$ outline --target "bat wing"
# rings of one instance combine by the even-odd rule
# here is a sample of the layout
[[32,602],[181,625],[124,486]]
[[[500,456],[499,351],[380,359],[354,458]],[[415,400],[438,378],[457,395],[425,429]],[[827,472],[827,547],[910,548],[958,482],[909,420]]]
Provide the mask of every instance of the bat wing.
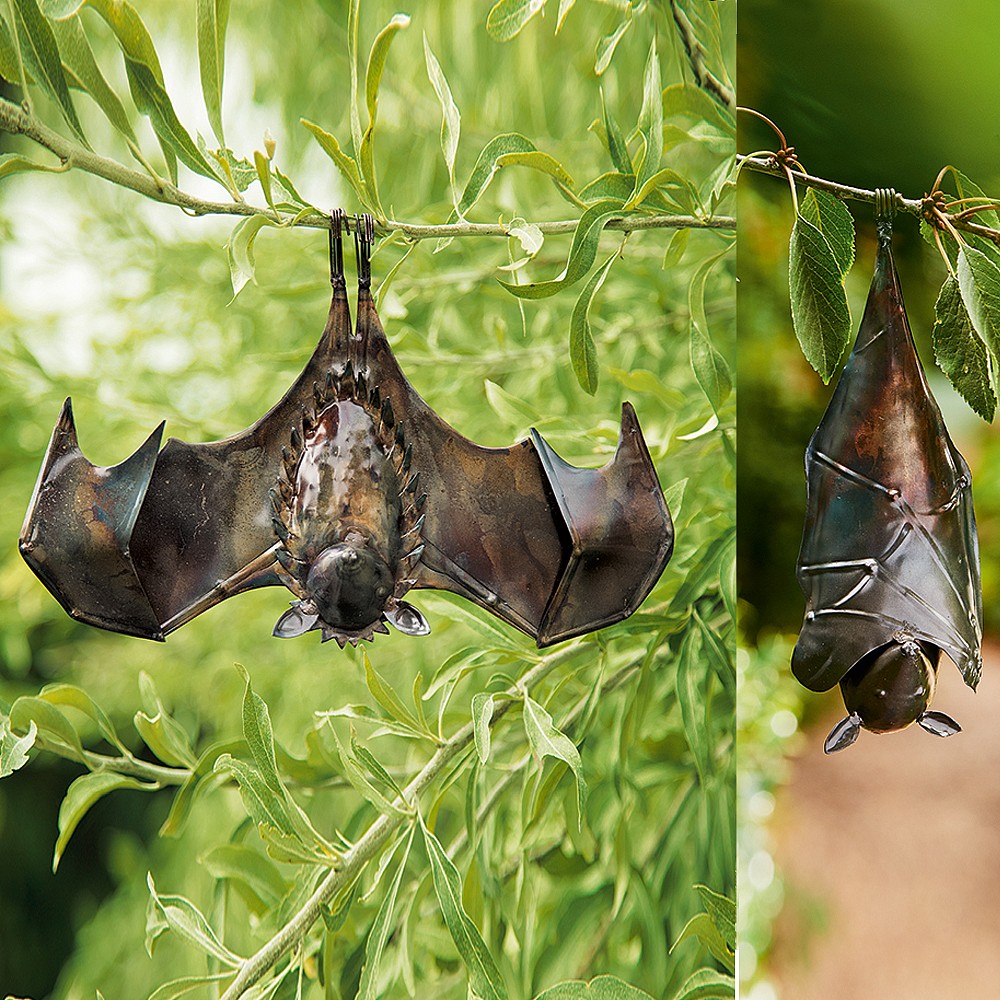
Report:
[[419,492],[426,494],[422,538],[424,549],[414,573],[416,587],[442,589],[464,596],[535,638],[542,647],[621,620],[636,610],[662,573],[672,551],[674,528],[632,406],[624,404],[619,444],[614,459],[601,469],[579,469],[563,461],[539,434],[508,448],[484,448],[463,437],[432,411],[407,381],[391,351],[370,296],[362,292],[358,307],[359,342],[364,343],[369,380],[391,404],[396,419],[403,422],[414,468],[420,471]]
[[880,240],[876,269],[858,338],[826,412],[806,451],[807,514],[796,574],[807,599],[805,619],[791,662],[794,674],[808,689],[825,690],[836,684],[859,658],[903,631],[945,650],[961,671],[967,684],[975,687],[981,670],[981,606],[978,551],[969,468],[951,441],[916,354],[887,237]]
[[352,329],[343,283],[335,288],[325,332],[305,369],[281,400],[249,429],[222,441],[195,445],[171,438],[158,454],[159,430],[128,461],[109,469],[92,466],[79,450],[68,402],[56,427],[22,531],[21,550],[32,569],[72,615],[97,626],[157,640],[229,596],[252,588],[285,582],[275,561],[276,543],[269,497],[293,426],[301,427],[302,410],[313,402],[313,383],[322,383],[331,366],[343,355]]

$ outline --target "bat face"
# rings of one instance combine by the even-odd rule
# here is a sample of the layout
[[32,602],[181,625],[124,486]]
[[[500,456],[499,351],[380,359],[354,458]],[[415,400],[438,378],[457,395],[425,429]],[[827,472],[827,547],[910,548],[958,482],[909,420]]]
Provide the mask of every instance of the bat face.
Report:
[[827,753],[851,745],[862,726],[878,733],[903,728],[915,721],[936,735],[949,735],[960,728],[945,715],[927,711],[942,651],[959,667],[968,686],[975,687],[981,671],[981,601],[978,552],[969,468],[950,439],[915,352],[886,230],[880,234],[875,274],[855,346],[806,454],[807,514],[796,574],[806,597],[805,619],[792,658],[793,673],[808,689],[823,691],[839,683],[850,715],[827,737]]
[[425,635],[430,628],[418,609],[402,599],[411,589],[442,588],[472,601],[546,645],[612,624],[634,613],[652,588],[673,551],[673,525],[634,411],[624,403],[619,445],[613,459],[600,469],[579,469],[563,461],[539,435],[505,448],[481,448],[450,427],[420,398],[400,369],[379,321],[370,291],[370,251],[375,229],[369,216],[355,223],[359,278],[356,324],[352,326],[343,271],[343,212],[335,212],[331,232],[331,308],[319,343],[301,374],[278,403],[250,428],[222,441],[196,445],[171,438],[160,451],[159,430],[127,461],[108,469],[91,465],[78,446],[68,401],[49,445],[19,543],[25,560],[71,615],[98,627],[158,640],[228,597],[262,586],[286,586],[295,597],[272,631],[283,639],[314,630],[342,645],[371,639],[390,625],[409,635]]

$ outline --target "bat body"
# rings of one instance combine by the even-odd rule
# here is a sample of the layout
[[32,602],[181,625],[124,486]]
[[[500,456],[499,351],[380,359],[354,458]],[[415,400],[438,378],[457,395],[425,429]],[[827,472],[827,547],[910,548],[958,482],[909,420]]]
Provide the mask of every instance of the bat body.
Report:
[[820,692],[840,683],[849,715],[827,738],[826,752],[841,749],[856,740],[860,726],[881,733],[916,722],[939,736],[959,731],[958,724],[941,713],[927,711],[941,651],[958,666],[967,684],[974,688],[981,672],[981,601],[978,551],[969,468],[950,439],[915,352],[890,247],[891,229],[880,227],[875,273],[855,346],[806,453],[807,514],[796,574],[807,599],[805,617],[792,660],[793,673],[807,687]]
[[222,600],[252,588],[284,584],[296,598],[273,632],[284,638],[315,630],[341,644],[370,639],[388,623],[411,635],[429,631],[422,615],[402,598],[413,588],[448,590],[473,601],[546,645],[619,621],[634,612],[659,578],[673,548],[672,522],[632,407],[623,405],[621,434],[615,458],[600,470],[568,466],[538,434],[507,448],[483,448],[464,438],[433,412],[408,383],[389,347],[370,294],[371,220],[358,223],[359,288],[356,324],[350,322],[341,248],[342,213],[336,213],[331,238],[332,304],[319,344],[299,378],[272,409],[249,429],[222,441],[195,445],[172,439],[160,450],[161,425],[132,457],[116,467],[94,467],[79,450],[69,400],[57,423],[22,530],[20,547],[26,561],[72,616],[106,629],[158,640]]

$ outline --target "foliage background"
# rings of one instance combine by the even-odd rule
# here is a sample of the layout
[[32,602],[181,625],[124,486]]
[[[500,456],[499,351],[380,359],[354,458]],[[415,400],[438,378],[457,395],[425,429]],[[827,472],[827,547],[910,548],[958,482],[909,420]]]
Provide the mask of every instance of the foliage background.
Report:
[[[786,184],[747,172],[740,181],[739,218],[740,457],[738,570],[744,642],[740,652],[741,968],[744,989],[753,1000],[770,1000],[779,994],[767,958],[779,945],[772,922],[797,889],[784,886],[779,823],[797,808],[785,791],[800,755],[818,755],[824,734],[843,708],[838,689],[817,697],[799,688],[787,667],[805,603],[794,576],[805,502],[803,451],[832,394],[803,358],[792,330],[788,292],[788,238],[793,218]],[[964,41],[942,28],[937,7],[889,0],[830,5],[817,0],[792,5],[766,0],[749,0],[741,6],[739,61],[740,103],[763,112],[779,125],[810,173],[858,187],[892,186],[911,199],[929,191],[941,166],[951,162],[992,195],[1000,189],[1000,136],[982,125],[981,109],[998,97],[998,81],[981,46],[1000,29],[996,6],[979,0],[960,0],[948,12],[976,29]],[[997,633],[999,496],[996,431],[973,414],[933,363],[930,332],[944,267],[937,253],[920,238],[916,217],[896,216],[893,250],[918,351],[950,432],[972,468],[981,550],[986,633]],[[849,204],[858,226],[857,262],[847,278],[847,291],[856,331],[871,278],[875,248],[871,206]],[[888,849],[907,833],[893,827],[888,802],[882,826],[856,831],[845,816],[843,859],[849,859],[854,838]],[[740,151],[775,147],[772,133],[748,117],[740,122]],[[813,948],[835,948],[835,939],[823,930],[828,901],[814,900]],[[949,933],[954,947],[961,947],[962,927],[914,926],[913,934]],[[927,800],[926,815],[941,821],[941,837],[947,837],[948,817]],[[790,961],[808,964],[807,955],[792,942],[783,942]],[[870,925],[877,929],[881,913],[873,896]],[[823,983],[813,982],[814,996],[822,996]],[[867,753],[861,744],[850,753]]]
[[[567,659],[531,697],[545,704],[557,723],[600,682],[632,663],[643,665],[597,701],[580,750],[590,792],[585,825],[577,832],[574,785],[563,764],[549,759],[542,772],[529,756],[519,706],[499,724],[489,764],[474,772],[469,754],[438,796],[420,805],[445,846],[463,836],[468,786],[483,798],[511,771],[515,777],[482,831],[479,858],[457,854],[466,899],[513,996],[530,996],[561,979],[612,972],[657,996],[671,996],[695,968],[715,964],[696,939],[667,950],[701,906],[695,883],[734,895],[733,688],[693,643],[692,605],[728,651],[733,635],[723,595],[733,576],[709,571],[675,601],[684,579],[730,536],[734,524],[733,401],[722,406],[720,428],[685,441],[712,416],[689,366],[687,290],[698,264],[725,245],[716,234],[695,232],[679,265],[661,269],[669,231],[632,234],[591,311],[603,376],[593,398],[576,385],[566,347],[574,294],[519,305],[495,281],[510,254],[505,241],[457,240],[436,255],[428,242],[414,250],[381,297],[381,314],[405,371],[432,406],[471,439],[504,445],[536,426],[571,463],[600,465],[613,451],[621,399],[633,401],[676,517],[676,554],[642,614],[622,626],[573,643]],[[0,697],[8,704],[55,681],[79,685],[105,709],[131,750],[150,759],[132,725],[144,671],[196,748],[240,737],[243,682],[232,663],[244,663],[269,709],[277,743],[301,761],[319,710],[373,702],[358,654],[312,643],[269,641],[270,627],[285,603],[275,590],[223,603],[159,645],[99,632],[70,622],[20,561],[13,544],[61,398],[71,391],[83,448],[96,464],[120,462],[164,416],[168,433],[188,440],[215,440],[249,424],[276,399],[300,369],[322,327],[328,302],[325,236],[313,230],[265,230],[257,243],[257,280],[233,301],[223,245],[233,224],[218,218],[195,219],[74,172],[6,178],[0,186],[0,350],[0,536],[9,540],[0,563]],[[234,879],[222,882],[205,859],[230,841],[264,853],[234,786],[214,787],[196,803],[179,838],[158,837],[173,792],[116,791],[83,817],[54,876],[50,871],[60,800],[81,766],[35,751],[28,765],[0,783],[0,990],[39,997],[143,997],[169,977],[206,972],[206,958],[168,933],[148,959],[143,946],[149,870],[160,892],[182,893],[210,915],[230,946],[246,954],[273,933],[275,915]],[[613,5],[579,3],[556,37],[550,10],[504,46],[484,31],[488,5],[421,4],[393,46],[380,95],[377,159],[383,202],[394,218],[444,222],[451,203],[439,144],[441,111],[425,74],[421,35],[426,33],[463,114],[457,173],[464,177],[488,138],[514,128],[529,136],[582,183],[607,169],[607,152],[587,126],[600,115],[600,91],[628,131],[640,112],[646,52],[656,36],[665,85],[690,76],[664,4],[641,5],[603,77],[593,75],[594,47],[624,16]],[[268,128],[277,142],[276,160],[313,204],[353,207],[351,194],[298,120],[306,117],[348,138],[346,3],[297,4],[233,3],[227,52],[224,116],[230,146],[248,156]],[[456,674],[485,646],[489,653],[458,684],[441,717],[446,735],[468,720],[471,697],[502,671],[517,677],[536,654],[509,630],[499,639],[441,597],[418,595],[434,631],[426,641],[380,636],[369,655],[406,704],[418,673],[426,691],[444,663]],[[391,938],[379,981],[387,992],[466,996],[465,971],[437,909],[418,836],[399,897],[411,931]],[[193,6],[148,1],[139,8],[158,46],[168,89],[183,122],[209,135],[198,84]],[[376,814],[338,775],[280,756],[284,776],[318,828],[356,836]],[[576,213],[541,175],[510,170],[495,182],[474,218],[566,219]],[[353,995],[386,879],[325,944],[337,973],[328,995]],[[706,310],[715,344],[731,361],[734,355],[734,287],[731,259],[708,282]],[[359,724],[359,736],[394,775],[410,775],[427,758],[426,748]],[[99,60],[120,94],[128,92],[114,42],[95,17],[88,25]],[[689,142],[669,152],[674,169],[699,178],[719,154]],[[96,147],[127,156],[94,108],[77,95],[78,110]],[[530,271],[534,280],[558,272],[570,240],[549,238]],[[396,9],[373,1],[361,9],[361,52]],[[68,712],[88,747],[113,752],[84,716]],[[403,254],[393,245],[375,259],[376,283]],[[675,680],[686,641],[691,690],[679,692]],[[729,66],[736,4],[722,4]],[[300,869],[277,865],[285,885],[304,882]],[[182,186],[201,193],[212,186],[182,171]],[[431,719],[441,706],[440,691],[425,704]],[[3,151],[29,149],[2,136]]]

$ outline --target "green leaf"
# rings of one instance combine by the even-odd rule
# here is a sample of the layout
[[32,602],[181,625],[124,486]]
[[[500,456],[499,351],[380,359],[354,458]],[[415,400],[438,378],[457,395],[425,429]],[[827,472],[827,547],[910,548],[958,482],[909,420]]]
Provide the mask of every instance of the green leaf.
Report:
[[583,773],[582,762],[577,748],[571,740],[555,727],[551,717],[545,709],[525,694],[523,715],[526,732],[532,752],[540,765],[544,756],[552,756],[566,763],[573,772],[576,779],[578,814],[578,825],[582,824],[582,818],[586,803],[588,789]]
[[243,801],[249,815],[258,825],[271,826],[290,836],[298,837],[287,810],[284,795],[271,788],[264,777],[256,767],[227,753],[219,756],[215,762],[214,769],[216,773],[230,773],[238,783]]
[[195,172],[217,181],[218,177],[178,119],[164,85],[162,70],[151,36],[132,4],[125,0],[86,0],[86,4],[101,16],[115,35],[122,50],[131,94],[138,110],[148,117],[164,148]]
[[949,275],[942,286],[935,304],[935,320],[932,336],[936,362],[960,394],[977,414],[989,423],[996,412],[997,398],[992,382],[988,351],[973,326],[962,299],[958,278]]
[[426,732],[420,725],[418,721],[406,708],[396,693],[374,668],[366,652],[362,649],[362,657],[368,689],[378,703],[392,719],[410,728],[417,733]]
[[704,885],[695,886],[705,908],[724,940],[731,957],[735,953],[736,945],[736,907],[734,901]]
[[55,706],[74,708],[91,718],[96,724],[104,739],[115,747],[125,756],[130,756],[129,752],[119,738],[110,718],[96,703],[88,693],[76,686],[65,684],[51,684],[44,687],[38,695],[41,699]]
[[579,980],[567,981],[552,986],[536,996],[535,1000],[651,1000],[650,995],[615,976],[609,975],[601,975],[587,982]]
[[273,196],[269,161],[261,150],[255,150],[253,155],[256,176],[259,182],[266,202],[270,208],[275,209]]
[[675,231],[665,251],[662,266],[665,271],[676,265],[680,262],[688,245],[691,230],[687,228],[683,228]]
[[961,297],[973,327],[986,346],[993,358],[1000,358],[1000,270],[990,257],[974,247],[966,245],[959,252],[957,270]]
[[697,380],[716,414],[732,390],[732,377],[730,369],[724,358],[702,331],[696,322],[691,322],[690,327],[690,355],[691,365]]
[[152,903],[169,929],[186,941],[230,968],[237,968],[244,960],[223,945],[201,912],[190,900],[178,895],[161,895],[157,893],[151,873],[147,873],[147,881]]
[[793,323],[797,337],[806,358],[826,383],[836,371],[850,339],[851,319],[840,266],[828,240],[818,228],[800,215],[793,226],[790,243],[789,282]]
[[734,660],[729,649],[705,623],[698,614],[697,610],[693,610],[693,618],[697,625],[701,634],[702,650],[705,657],[712,665],[725,689],[735,704],[736,692],[736,673]]
[[659,171],[663,150],[663,109],[660,67],[655,40],[651,43],[643,78],[643,101],[636,129],[644,140],[636,169],[635,191],[626,206],[631,207],[641,202],[655,185],[653,180]]
[[497,157],[495,163],[498,168],[509,166],[522,166],[539,171],[553,177],[561,183],[571,187],[574,183],[573,179],[558,161],[547,153],[537,150],[505,153]]
[[799,211],[801,216],[822,232],[830,245],[842,277],[846,276],[854,262],[855,250],[855,230],[853,218],[850,212],[840,200],[826,192],[811,188],[799,199]]
[[700,663],[700,634],[693,630],[689,630],[681,647],[678,664],[676,681],[677,693],[685,735],[695,761],[702,787],[712,769],[712,744],[705,720],[705,704],[701,681],[703,675],[695,669]]
[[442,109],[441,145],[448,172],[453,201],[460,216],[464,217],[461,207],[458,202],[455,181],[455,161],[460,134],[460,114],[445,76],[424,34],[423,41],[427,73]]
[[263,227],[272,224],[264,215],[254,214],[240,221],[234,228],[226,245],[227,257],[229,265],[234,299],[250,280],[256,284],[254,244],[258,234]]
[[589,317],[590,308],[597,293],[605,281],[612,265],[619,255],[615,253],[594,273],[583,290],[574,307],[571,319],[570,334],[570,355],[572,367],[580,385],[588,394],[595,395],[598,386],[599,370],[596,350],[591,332]]
[[366,99],[369,123],[363,135],[359,152],[359,162],[362,175],[365,179],[374,205],[375,213],[380,219],[385,217],[379,197],[373,153],[374,136],[378,111],[378,92],[390,46],[397,33],[409,25],[410,19],[406,14],[396,14],[378,34],[370,51],[366,74]]
[[273,862],[259,852],[240,844],[224,844],[216,847],[201,859],[202,863],[213,878],[230,881],[241,889],[241,893],[251,906],[253,912],[260,914],[276,906],[285,897],[290,885],[282,876]]
[[[507,42],[516,36],[524,27],[545,5],[545,0],[499,0],[489,12],[486,24],[489,35],[498,42]],[[558,20],[560,25],[565,13],[561,12]]]
[[400,884],[408,859],[417,825],[413,824],[394,877],[374,919],[365,946],[365,963],[362,972],[357,994],[358,1000],[374,1000],[380,995],[378,989],[378,971],[383,952],[393,927],[393,914]]
[[70,785],[60,806],[58,821],[59,832],[54,851],[51,871],[56,872],[65,849],[77,825],[92,805],[109,792],[121,788],[130,788],[145,791],[156,791],[160,785],[142,782],[122,774],[108,771],[102,771],[81,775]]
[[445,923],[468,972],[470,989],[475,996],[484,1000],[507,1000],[507,992],[503,978],[478,929],[465,910],[462,901],[462,885],[458,871],[438,840],[427,828],[420,817],[420,826],[431,865],[433,883]]
[[687,939],[695,938],[706,948],[713,957],[727,968],[730,972],[734,971],[735,963],[734,953],[728,947],[719,930],[708,913],[699,913],[692,917],[685,926],[671,950]]
[[37,84],[55,101],[71,130],[86,147],[90,148],[75,110],[63,70],[58,45],[50,23],[43,15],[35,0],[11,0],[15,33],[24,67],[32,76]]
[[317,125],[303,118],[299,121],[310,131],[321,147],[333,161],[356,193],[363,207],[367,209],[373,209],[373,205],[366,185],[355,160],[342,150],[336,138]]
[[34,696],[22,696],[13,703],[9,715],[9,723],[11,730],[26,731],[30,730],[30,723],[35,722],[40,737],[54,740],[65,752],[80,762],[85,763],[82,747],[79,736],[67,717],[49,702]]
[[76,80],[79,86],[87,92],[97,104],[114,127],[132,143],[136,145],[138,141],[131,123],[121,101],[104,76],[96,61],[79,16],[75,15],[70,18],[50,21],[64,65]]
[[663,90],[662,95],[663,117],[684,117],[697,122],[707,121],[720,129],[723,134],[735,138],[735,118],[725,110],[703,89],[695,84],[681,83],[670,85]]
[[34,721],[30,721],[28,731],[24,736],[18,737],[11,732],[8,718],[0,716],[0,779],[8,776],[25,765],[28,760],[28,752],[34,744],[37,734],[37,727]]
[[603,118],[608,149],[612,164],[620,174],[634,174],[634,168],[621,127],[608,110],[603,89],[601,88],[601,97]]
[[596,48],[594,72],[598,76],[602,75],[610,64],[617,46],[632,23],[632,8],[630,4],[626,9],[624,18],[613,32],[603,37],[599,40]]
[[736,996],[736,986],[734,978],[711,969],[701,969],[693,973],[674,996],[673,1000],[727,1000]]
[[224,70],[225,44],[230,5],[230,0],[197,0],[196,15],[199,63],[202,89],[210,124],[220,145],[225,147],[221,110]]
[[[963,173],[952,166],[948,171],[954,181],[959,199],[980,199],[984,202],[996,200],[987,198],[984,191]],[[977,213],[974,218],[980,224],[995,229],[1000,227],[1000,216],[995,209],[986,209]],[[974,206],[977,202],[973,201],[966,205],[960,206],[958,210]]]
[[166,983],[157,988],[148,998],[148,1000],[175,1000],[192,992],[202,986],[226,980],[232,977],[232,971],[219,972],[219,973],[185,977],[179,978]]
[[330,730],[333,735],[345,775],[354,789],[379,812],[387,816],[406,817],[409,813],[388,799],[371,781],[353,752],[342,744],[336,731],[330,721]]
[[576,0],[560,0],[556,21],[555,34],[558,34],[566,18],[570,11],[575,5]]
[[515,285],[500,281],[501,285],[517,297],[534,299],[548,297],[574,284],[587,274],[595,260],[601,235],[606,224],[610,219],[631,214],[615,201],[602,201],[588,208],[581,217],[576,229],[566,265],[560,277],[549,281],[520,285]]
[[472,699],[472,717],[475,745],[480,761],[484,764],[488,761],[491,747],[491,733],[490,724],[492,720],[494,709],[494,695],[481,692],[474,695]]
[[496,136],[486,144],[479,156],[456,208],[456,212],[449,221],[453,221],[459,217],[463,218],[480,199],[497,172],[506,164],[521,165],[541,170],[555,177],[569,176],[557,162],[544,154],[534,159],[520,154],[529,154],[537,152],[536,145],[520,133],[512,132]]
[[236,664],[236,668],[246,683],[242,705],[242,725],[244,737],[249,747],[255,765],[269,787],[276,792],[283,792],[282,786],[278,775],[272,727],[267,706],[261,697],[254,692],[248,671],[240,664]]
[[186,733],[181,725],[167,713],[160,700],[151,678],[143,670],[140,674],[139,682],[144,701],[153,715],[140,711],[135,714],[134,723],[139,734],[161,761],[172,766],[194,768],[198,762]]

